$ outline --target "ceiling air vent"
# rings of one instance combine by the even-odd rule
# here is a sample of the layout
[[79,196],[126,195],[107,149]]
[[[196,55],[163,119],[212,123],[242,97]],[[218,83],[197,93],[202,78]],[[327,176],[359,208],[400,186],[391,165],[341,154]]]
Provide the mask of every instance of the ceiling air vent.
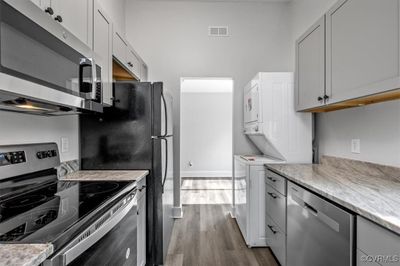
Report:
[[209,29],[209,36],[221,37],[225,37],[229,36],[228,27],[226,26],[210,26]]

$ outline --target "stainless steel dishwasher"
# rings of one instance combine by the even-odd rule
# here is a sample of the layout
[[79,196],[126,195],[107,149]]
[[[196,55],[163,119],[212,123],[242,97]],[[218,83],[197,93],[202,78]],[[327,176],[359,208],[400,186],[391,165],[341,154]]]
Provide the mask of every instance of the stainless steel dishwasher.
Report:
[[355,216],[336,206],[330,203],[318,196],[288,181],[287,216],[287,265],[292,266],[354,266],[354,228]]

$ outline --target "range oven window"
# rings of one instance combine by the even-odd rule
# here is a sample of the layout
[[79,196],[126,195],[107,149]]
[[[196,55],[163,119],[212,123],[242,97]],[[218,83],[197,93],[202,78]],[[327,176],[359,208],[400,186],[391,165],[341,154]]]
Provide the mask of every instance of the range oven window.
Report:
[[89,99],[95,99],[96,93],[96,80],[100,80],[101,71],[97,76],[97,68],[91,59],[84,56],[57,38],[13,8],[8,5],[3,1],[0,1],[0,24],[0,52],[1,72],[37,83],[45,86]]

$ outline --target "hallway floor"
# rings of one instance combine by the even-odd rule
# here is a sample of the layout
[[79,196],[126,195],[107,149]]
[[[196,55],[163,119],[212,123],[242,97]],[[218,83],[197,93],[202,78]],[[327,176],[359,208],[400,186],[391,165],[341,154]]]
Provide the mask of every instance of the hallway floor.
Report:
[[[183,188],[188,190],[193,195],[197,194],[203,196],[197,198],[208,204],[197,204],[189,198],[185,199],[183,208],[184,218],[176,220],[169,248],[166,264],[168,266],[212,266],[216,265],[227,266],[233,266],[237,265],[244,266],[273,266],[278,265],[275,260],[269,248],[258,248],[248,249],[243,239],[235,220],[229,215],[230,205],[227,201],[224,205],[219,203],[223,194],[232,192],[226,192],[227,186],[220,180],[215,181],[209,180],[197,180],[190,182],[183,182]],[[187,204],[188,201],[193,204]]]

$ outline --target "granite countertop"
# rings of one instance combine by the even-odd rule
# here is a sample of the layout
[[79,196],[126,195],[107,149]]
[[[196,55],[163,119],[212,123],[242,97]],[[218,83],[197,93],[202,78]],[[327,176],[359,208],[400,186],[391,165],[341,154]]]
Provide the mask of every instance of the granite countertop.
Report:
[[267,164],[268,168],[284,176],[289,180],[301,185],[318,194],[329,199],[350,210],[381,225],[386,228],[400,234],[400,168],[393,167],[339,158],[324,156],[319,164]]
[[53,244],[0,244],[0,266],[35,266],[40,264],[49,256],[53,253]]
[[149,174],[149,170],[128,170],[130,171],[122,170],[98,170],[94,171],[90,170],[81,170],[69,174],[59,179],[65,181],[136,181],[141,179]]

